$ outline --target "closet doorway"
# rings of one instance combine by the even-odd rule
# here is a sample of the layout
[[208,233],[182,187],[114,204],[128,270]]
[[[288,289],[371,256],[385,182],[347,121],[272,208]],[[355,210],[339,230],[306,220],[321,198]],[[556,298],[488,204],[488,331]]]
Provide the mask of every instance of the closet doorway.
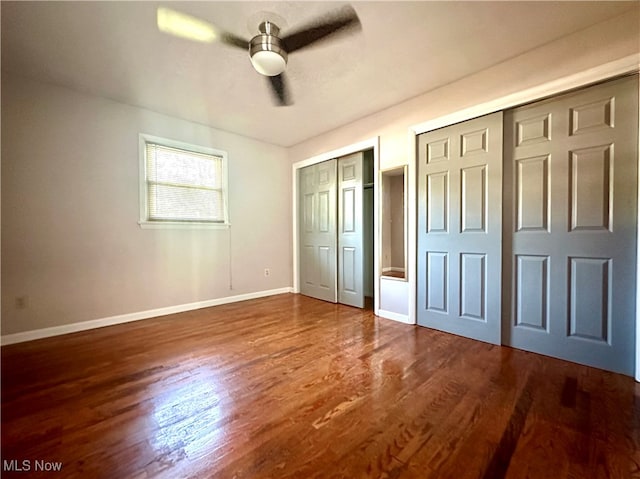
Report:
[[374,298],[374,159],[373,150],[369,149],[298,169],[298,220],[300,292],[305,295],[327,301],[340,303],[361,308],[365,307],[365,297]]
[[514,109],[505,112],[505,128],[504,301],[503,344],[613,371],[633,375],[635,354],[635,318],[638,149],[638,76],[612,81]]
[[[638,173],[638,75],[629,76],[514,108],[496,113],[421,134],[418,139],[417,323],[483,341],[502,344],[629,375],[633,375],[635,358]],[[477,151],[465,162],[466,151]]]
[[417,322],[421,325],[500,345],[500,324],[501,290],[500,286],[502,221],[500,205],[502,201],[502,111],[420,135],[419,139],[418,218],[418,299]]

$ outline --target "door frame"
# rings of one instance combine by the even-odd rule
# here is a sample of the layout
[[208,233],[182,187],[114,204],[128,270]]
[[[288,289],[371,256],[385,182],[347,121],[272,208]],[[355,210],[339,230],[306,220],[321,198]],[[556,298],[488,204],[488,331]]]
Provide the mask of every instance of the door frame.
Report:
[[[379,230],[378,219],[378,190],[379,148],[379,136],[371,138],[311,157],[292,164],[292,237],[293,293],[300,293],[299,248],[298,216],[299,212],[298,197],[298,170],[305,167],[362,151],[373,149],[374,177],[374,280],[374,314],[378,314],[379,306],[378,252],[379,245],[378,234]],[[338,276],[334,277],[336,294],[334,301],[337,302]]]
[[[560,94],[570,90],[580,88],[625,74],[637,73],[640,69],[640,54],[633,54],[575,74],[564,77],[461,110],[411,126],[408,131],[409,159],[409,176],[412,180],[409,185],[409,278],[413,279],[409,287],[409,308],[410,316],[414,321],[417,316],[417,181],[417,137],[421,134],[467,120]],[[640,249],[638,245],[640,241],[640,192],[636,200],[639,206],[638,213],[636,256],[636,324],[635,379],[640,383]],[[638,182],[640,186],[640,167]]]

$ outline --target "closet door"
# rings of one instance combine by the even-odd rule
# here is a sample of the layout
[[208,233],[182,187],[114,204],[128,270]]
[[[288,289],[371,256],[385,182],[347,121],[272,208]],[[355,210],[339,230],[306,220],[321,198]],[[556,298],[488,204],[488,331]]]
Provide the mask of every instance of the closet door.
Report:
[[638,127],[638,76],[607,83],[505,112],[505,299],[504,342],[511,346],[630,375],[634,372],[636,262]]
[[364,308],[364,292],[363,287],[364,269],[363,236],[363,152],[358,153],[338,159],[338,301],[343,304]]
[[299,182],[300,228],[299,232],[300,258],[300,290],[302,294],[327,301],[336,302],[336,164],[336,159],[299,169]]
[[429,327],[496,344],[500,344],[501,292],[502,191],[502,112],[493,114],[420,135],[418,139],[418,301],[417,308],[418,324]]

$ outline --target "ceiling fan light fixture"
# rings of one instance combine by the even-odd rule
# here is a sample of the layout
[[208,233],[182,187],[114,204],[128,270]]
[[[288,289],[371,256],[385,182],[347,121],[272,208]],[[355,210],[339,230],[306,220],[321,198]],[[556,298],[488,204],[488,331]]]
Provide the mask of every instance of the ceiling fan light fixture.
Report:
[[255,52],[251,57],[251,62],[256,71],[261,74],[267,76],[275,76],[280,74],[286,69],[286,60],[278,53],[273,51],[266,50]]
[[249,52],[252,65],[257,72],[266,76],[275,76],[280,74],[285,70],[287,63],[287,53],[283,47],[280,40],[277,36],[279,30],[277,26],[270,22],[264,22],[260,24],[259,29],[261,33],[253,38],[250,42]]
[[[360,20],[352,6],[346,6],[340,9],[316,19],[280,38],[280,29],[272,20],[264,20],[258,27],[259,33],[249,41],[241,37],[202,20],[165,7],[157,7],[157,26],[160,31],[176,36],[203,42],[218,42],[246,51],[248,44],[250,60],[255,70],[260,74],[268,77],[268,84],[278,107],[292,104],[289,93],[288,83],[284,71],[287,66],[288,54],[293,53],[325,40],[339,33],[361,28]],[[282,25],[284,20],[276,15],[268,12],[261,12],[259,16],[275,20]]]

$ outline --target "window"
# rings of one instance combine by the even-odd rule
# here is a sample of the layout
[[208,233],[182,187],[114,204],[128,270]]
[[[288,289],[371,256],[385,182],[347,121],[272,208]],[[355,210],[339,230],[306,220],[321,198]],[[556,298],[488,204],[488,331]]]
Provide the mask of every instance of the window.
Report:
[[141,184],[140,193],[141,209],[140,226],[145,227],[228,227],[227,202],[227,156],[226,152],[140,134],[141,158]]

